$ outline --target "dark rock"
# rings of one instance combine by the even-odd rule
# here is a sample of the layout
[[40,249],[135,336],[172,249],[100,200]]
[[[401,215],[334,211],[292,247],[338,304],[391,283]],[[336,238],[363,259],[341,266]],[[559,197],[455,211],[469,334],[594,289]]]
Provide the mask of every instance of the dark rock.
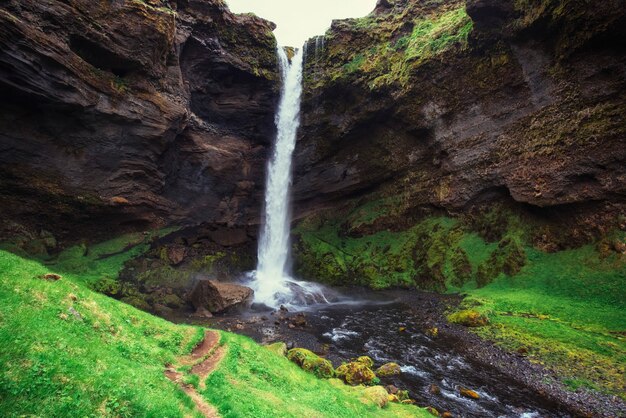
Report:
[[211,280],[198,280],[195,284],[193,290],[190,292],[189,301],[195,309],[206,309],[213,313],[217,313],[222,312],[228,309],[244,306],[251,302],[253,294],[253,290],[245,286],[231,283],[224,283]]
[[[101,240],[123,231],[144,229],[185,221],[244,226],[258,222],[266,148],[274,135],[274,108],[279,95],[273,24],[252,15],[233,15],[220,0],[178,1],[175,11],[166,4],[160,8],[147,1],[96,2],[88,0],[65,1],[9,0],[0,5],[0,145],[0,178],[3,187],[0,196],[0,217],[35,225],[45,223],[59,241]],[[221,231],[215,239],[228,245],[248,238],[239,231],[232,235]]]

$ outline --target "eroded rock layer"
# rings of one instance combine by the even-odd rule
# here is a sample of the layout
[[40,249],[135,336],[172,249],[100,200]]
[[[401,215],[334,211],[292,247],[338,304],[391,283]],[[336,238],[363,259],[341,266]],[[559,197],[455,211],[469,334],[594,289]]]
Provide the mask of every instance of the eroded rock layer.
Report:
[[458,214],[481,202],[509,201],[551,217],[558,209],[559,217],[610,213],[611,219],[622,210],[626,188],[626,71],[625,46],[626,12],[619,1],[595,2],[506,0],[432,1],[379,1],[375,12],[366,18],[335,21],[324,38],[308,41],[303,126],[296,153],[294,190],[298,216],[303,216],[313,208],[336,207],[348,198],[377,195],[395,196],[406,210],[440,210]]
[[4,221],[17,221],[35,230],[43,229],[64,240],[97,239],[125,230],[202,221],[216,225],[241,226],[257,222],[262,193],[264,161],[273,133],[273,114],[278,92],[273,24],[251,15],[232,15],[221,0],[34,1],[4,1],[0,7],[0,214]]

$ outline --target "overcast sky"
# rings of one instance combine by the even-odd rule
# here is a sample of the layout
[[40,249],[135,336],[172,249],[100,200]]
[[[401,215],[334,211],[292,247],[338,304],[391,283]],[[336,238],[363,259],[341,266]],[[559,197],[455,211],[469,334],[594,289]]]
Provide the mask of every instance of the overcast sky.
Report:
[[259,16],[274,22],[277,26],[275,32],[279,45],[299,47],[303,45],[305,40],[313,36],[323,34],[330,25],[332,20],[350,17],[361,17],[370,13],[375,8],[376,0],[225,0],[231,10],[236,13],[252,12]]

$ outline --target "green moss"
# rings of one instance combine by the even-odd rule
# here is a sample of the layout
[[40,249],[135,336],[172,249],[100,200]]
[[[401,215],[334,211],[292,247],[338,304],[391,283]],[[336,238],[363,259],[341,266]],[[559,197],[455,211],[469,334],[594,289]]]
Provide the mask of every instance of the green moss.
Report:
[[360,401],[365,388],[346,386],[336,379],[320,379],[296,366],[283,356],[277,355],[266,349],[259,350],[259,346],[248,338],[232,334],[222,333],[222,340],[228,351],[227,356],[207,380],[207,390],[202,393],[218,410],[221,416],[225,418],[245,417],[274,418],[284,418],[297,416],[336,417],[428,417],[427,412],[414,406],[393,404],[383,409],[373,404]]
[[376,384],[379,382],[375,374],[371,369],[371,366],[361,361],[352,361],[354,362],[344,363],[336,369],[336,375],[350,385],[356,385],[367,384],[365,385]]
[[380,19],[372,16],[352,20],[351,30],[368,42],[362,45],[358,42],[346,50],[339,50],[330,43],[327,60],[323,67],[315,66],[315,76],[305,78],[305,88],[314,89],[335,80],[360,78],[372,89],[395,83],[407,87],[412,73],[424,63],[454,48],[466,49],[468,37],[473,28],[473,23],[467,14],[464,6],[451,8],[445,6],[425,16],[422,12],[416,13],[419,17],[413,21],[413,30],[408,34],[396,39],[395,34],[407,25],[407,15],[390,15]]
[[[468,294],[461,312],[450,315],[450,321],[473,325],[475,321],[466,320],[470,312],[483,323],[487,317],[490,324],[472,330],[510,350],[527,352],[533,361],[544,363],[573,387],[579,383],[613,394],[623,394],[626,351],[623,335],[626,325],[623,313],[626,308],[626,257],[613,249],[612,242],[624,242],[626,233],[619,231],[608,233],[604,239],[575,249],[542,251],[545,236],[556,243],[556,249],[573,245],[566,231],[497,205],[458,220],[435,216],[409,221],[399,208],[379,200],[303,220],[295,230],[296,242],[294,250],[296,273],[302,277],[312,279],[320,278],[334,284],[358,284],[378,288],[405,286]],[[389,231],[389,225],[405,225],[404,229]]]
[[469,327],[477,327],[484,326],[488,324],[488,318],[485,316],[474,310],[462,310],[449,315],[448,314],[448,319],[450,322],[460,324]]

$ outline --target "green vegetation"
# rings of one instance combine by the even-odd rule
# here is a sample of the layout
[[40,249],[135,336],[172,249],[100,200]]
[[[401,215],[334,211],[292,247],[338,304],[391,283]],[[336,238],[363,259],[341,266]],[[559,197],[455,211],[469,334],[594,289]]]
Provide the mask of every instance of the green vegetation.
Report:
[[0,250],[0,346],[0,392],[3,416],[154,416],[175,417],[194,413],[193,403],[163,376],[164,364],[172,362],[176,356],[189,351],[202,337],[201,329],[184,326],[177,326],[139,311],[132,307],[93,292],[84,285],[84,279],[77,275],[65,274],[59,281],[47,281],[38,277],[50,271],[44,265]]
[[[353,29],[358,32],[362,32],[365,39],[372,36],[371,42],[360,47],[356,45],[348,51],[335,51],[330,45],[330,63],[326,62],[324,66],[327,73],[325,78],[316,78],[315,82],[319,84],[328,82],[327,78],[334,80],[348,76],[352,78],[363,76],[370,88],[374,89],[388,84],[397,83],[407,85],[412,71],[427,61],[441,55],[453,48],[466,49],[469,34],[473,28],[473,23],[466,13],[465,7],[461,6],[451,10],[441,9],[435,13],[425,16],[420,13],[420,17],[413,21],[413,31],[397,39],[393,37],[400,27],[406,24],[406,16],[399,16],[391,20],[387,15],[384,20],[369,16],[354,20]],[[311,84],[314,80],[307,80],[307,84]],[[315,84],[306,87],[316,88]],[[333,63],[344,63],[339,66]]]
[[202,393],[219,411],[223,418],[240,417],[313,417],[430,417],[428,413],[414,406],[394,404],[388,404],[383,410],[373,402],[365,402],[361,400],[366,389],[362,386],[351,387],[336,379],[318,379],[312,374],[302,370],[285,358],[259,346],[248,338],[232,334],[223,333],[222,341],[227,347],[229,353],[207,380],[207,390]]
[[585,386],[620,395],[625,398],[626,377],[626,302],[624,298],[626,282],[626,261],[623,255],[614,254],[602,258],[593,244],[580,248],[550,254],[527,248],[530,264],[514,277],[502,276],[484,288],[471,290],[465,304],[488,316],[492,324],[488,327],[475,330],[481,335],[497,341],[508,350],[524,352],[534,361],[540,362],[557,371],[564,381],[572,387]]
[[[81,246],[66,251],[52,271],[39,261],[29,260],[0,249],[0,366],[0,397],[4,416],[113,416],[117,417],[148,416],[171,417],[200,416],[191,399],[164,375],[166,364],[174,364],[179,356],[189,353],[205,334],[202,328],[172,324],[93,291],[89,288],[100,274],[114,274],[128,254],[121,254],[99,259],[101,255],[110,254],[127,247],[129,236],[92,247],[87,251]],[[283,356],[265,348],[244,337],[223,332],[221,341],[226,347],[226,356],[209,377],[207,388],[201,395],[218,407],[223,417],[255,416],[260,417],[317,416],[321,417],[384,416],[404,417],[429,416],[415,406],[389,405],[382,409],[367,398],[364,387],[349,387],[336,379],[324,380],[298,368]],[[183,381],[197,388],[203,387],[196,376],[186,375]],[[53,272],[62,276],[59,280],[45,280],[43,276]],[[141,249],[136,246],[127,251],[135,252]]]
[[[498,206],[460,219],[429,217],[415,221],[407,219],[395,199],[381,199],[345,210],[304,220],[295,230],[296,271],[306,277],[310,274],[334,284],[361,284],[377,289],[398,286],[416,287],[421,289],[464,293],[468,295],[459,311],[450,313],[449,320],[468,326],[483,337],[495,340],[507,349],[520,352],[556,371],[563,381],[571,387],[588,386],[624,397],[626,354],[626,299],[626,256],[616,250],[626,238],[624,231],[615,231],[597,242],[566,250],[555,251],[570,244],[566,233]],[[547,235],[552,244],[544,242]],[[404,229],[396,230],[399,225],[405,225]]]

